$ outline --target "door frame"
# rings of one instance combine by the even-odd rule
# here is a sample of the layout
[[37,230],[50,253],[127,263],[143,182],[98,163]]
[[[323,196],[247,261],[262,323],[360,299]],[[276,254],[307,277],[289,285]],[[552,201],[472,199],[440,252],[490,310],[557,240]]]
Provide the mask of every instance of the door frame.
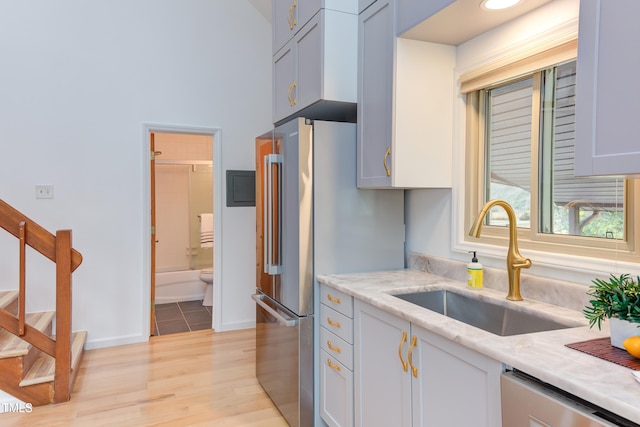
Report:
[[213,154],[214,228],[214,272],[212,329],[221,324],[222,290],[222,244],[224,236],[222,232],[223,216],[223,185],[221,129],[217,128],[190,126],[183,126],[148,123],[143,123],[142,135],[143,187],[143,216],[142,221],[143,243],[143,267],[142,330],[147,337],[151,335],[151,272],[152,265],[151,258],[151,165],[150,139],[152,133],[176,133],[206,135],[212,137]]

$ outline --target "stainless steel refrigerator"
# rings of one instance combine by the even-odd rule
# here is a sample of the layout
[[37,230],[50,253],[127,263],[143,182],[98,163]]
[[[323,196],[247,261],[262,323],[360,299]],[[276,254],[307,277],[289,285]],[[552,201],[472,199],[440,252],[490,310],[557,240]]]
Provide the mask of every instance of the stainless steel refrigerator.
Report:
[[352,123],[313,121],[297,118],[282,125],[256,139],[256,279],[256,294],[252,296],[256,303],[256,374],[262,386],[291,426],[312,426],[318,418],[314,396],[318,381],[313,375],[318,352],[319,325],[314,324],[314,313],[319,312],[315,274],[323,274],[394,269],[404,267],[404,196],[402,190],[357,190],[356,185],[356,125]]

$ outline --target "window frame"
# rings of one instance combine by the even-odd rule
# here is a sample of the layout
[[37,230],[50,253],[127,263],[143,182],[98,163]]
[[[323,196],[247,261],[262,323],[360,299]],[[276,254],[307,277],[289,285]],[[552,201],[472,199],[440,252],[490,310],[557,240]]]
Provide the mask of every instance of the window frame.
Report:
[[[498,66],[487,66],[479,71],[474,71],[461,76],[461,92],[466,93],[465,171],[464,228],[468,231],[484,204],[485,184],[485,106],[486,89],[533,76],[533,94],[531,144],[531,225],[530,229],[518,228],[519,247],[526,249],[596,258],[636,262],[640,261],[636,242],[640,242],[639,228],[634,226],[636,216],[640,210],[633,204],[640,201],[640,185],[633,179],[625,179],[624,213],[625,217],[625,232],[622,240],[544,233],[539,233],[539,159],[540,113],[542,72],[549,67],[575,59],[578,51],[572,42],[562,44],[562,49],[554,48],[534,54],[536,61],[526,60],[531,70],[523,72],[526,68],[516,58],[511,66],[504,62]],[[482,236],[478,239],[472,238],[465,234],[464,241],[492,245],[505,246],[509,240],[507,227],[484,225]]]

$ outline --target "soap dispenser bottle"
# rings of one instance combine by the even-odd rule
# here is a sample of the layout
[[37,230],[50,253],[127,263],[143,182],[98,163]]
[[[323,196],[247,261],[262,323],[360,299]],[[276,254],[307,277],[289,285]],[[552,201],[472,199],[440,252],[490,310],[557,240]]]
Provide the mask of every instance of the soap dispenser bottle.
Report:
[[468,283],[468,287],[472,289],[481,289],[483,286],[483,266],[478,261],[476,255],[476,251],[471,251],[468,253],[473,253],[472,261],[467,265]]

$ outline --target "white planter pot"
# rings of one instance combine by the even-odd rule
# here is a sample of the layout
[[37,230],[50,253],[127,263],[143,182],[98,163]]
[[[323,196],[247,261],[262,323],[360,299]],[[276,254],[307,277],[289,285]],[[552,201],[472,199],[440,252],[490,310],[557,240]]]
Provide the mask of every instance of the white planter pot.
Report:
[[621,320],[617,318],[610,318],[609,320],[611,339],[611,345],[624,350],[622,343],[630,336],[640,336],[640,323],[633,323],[625,320]]

